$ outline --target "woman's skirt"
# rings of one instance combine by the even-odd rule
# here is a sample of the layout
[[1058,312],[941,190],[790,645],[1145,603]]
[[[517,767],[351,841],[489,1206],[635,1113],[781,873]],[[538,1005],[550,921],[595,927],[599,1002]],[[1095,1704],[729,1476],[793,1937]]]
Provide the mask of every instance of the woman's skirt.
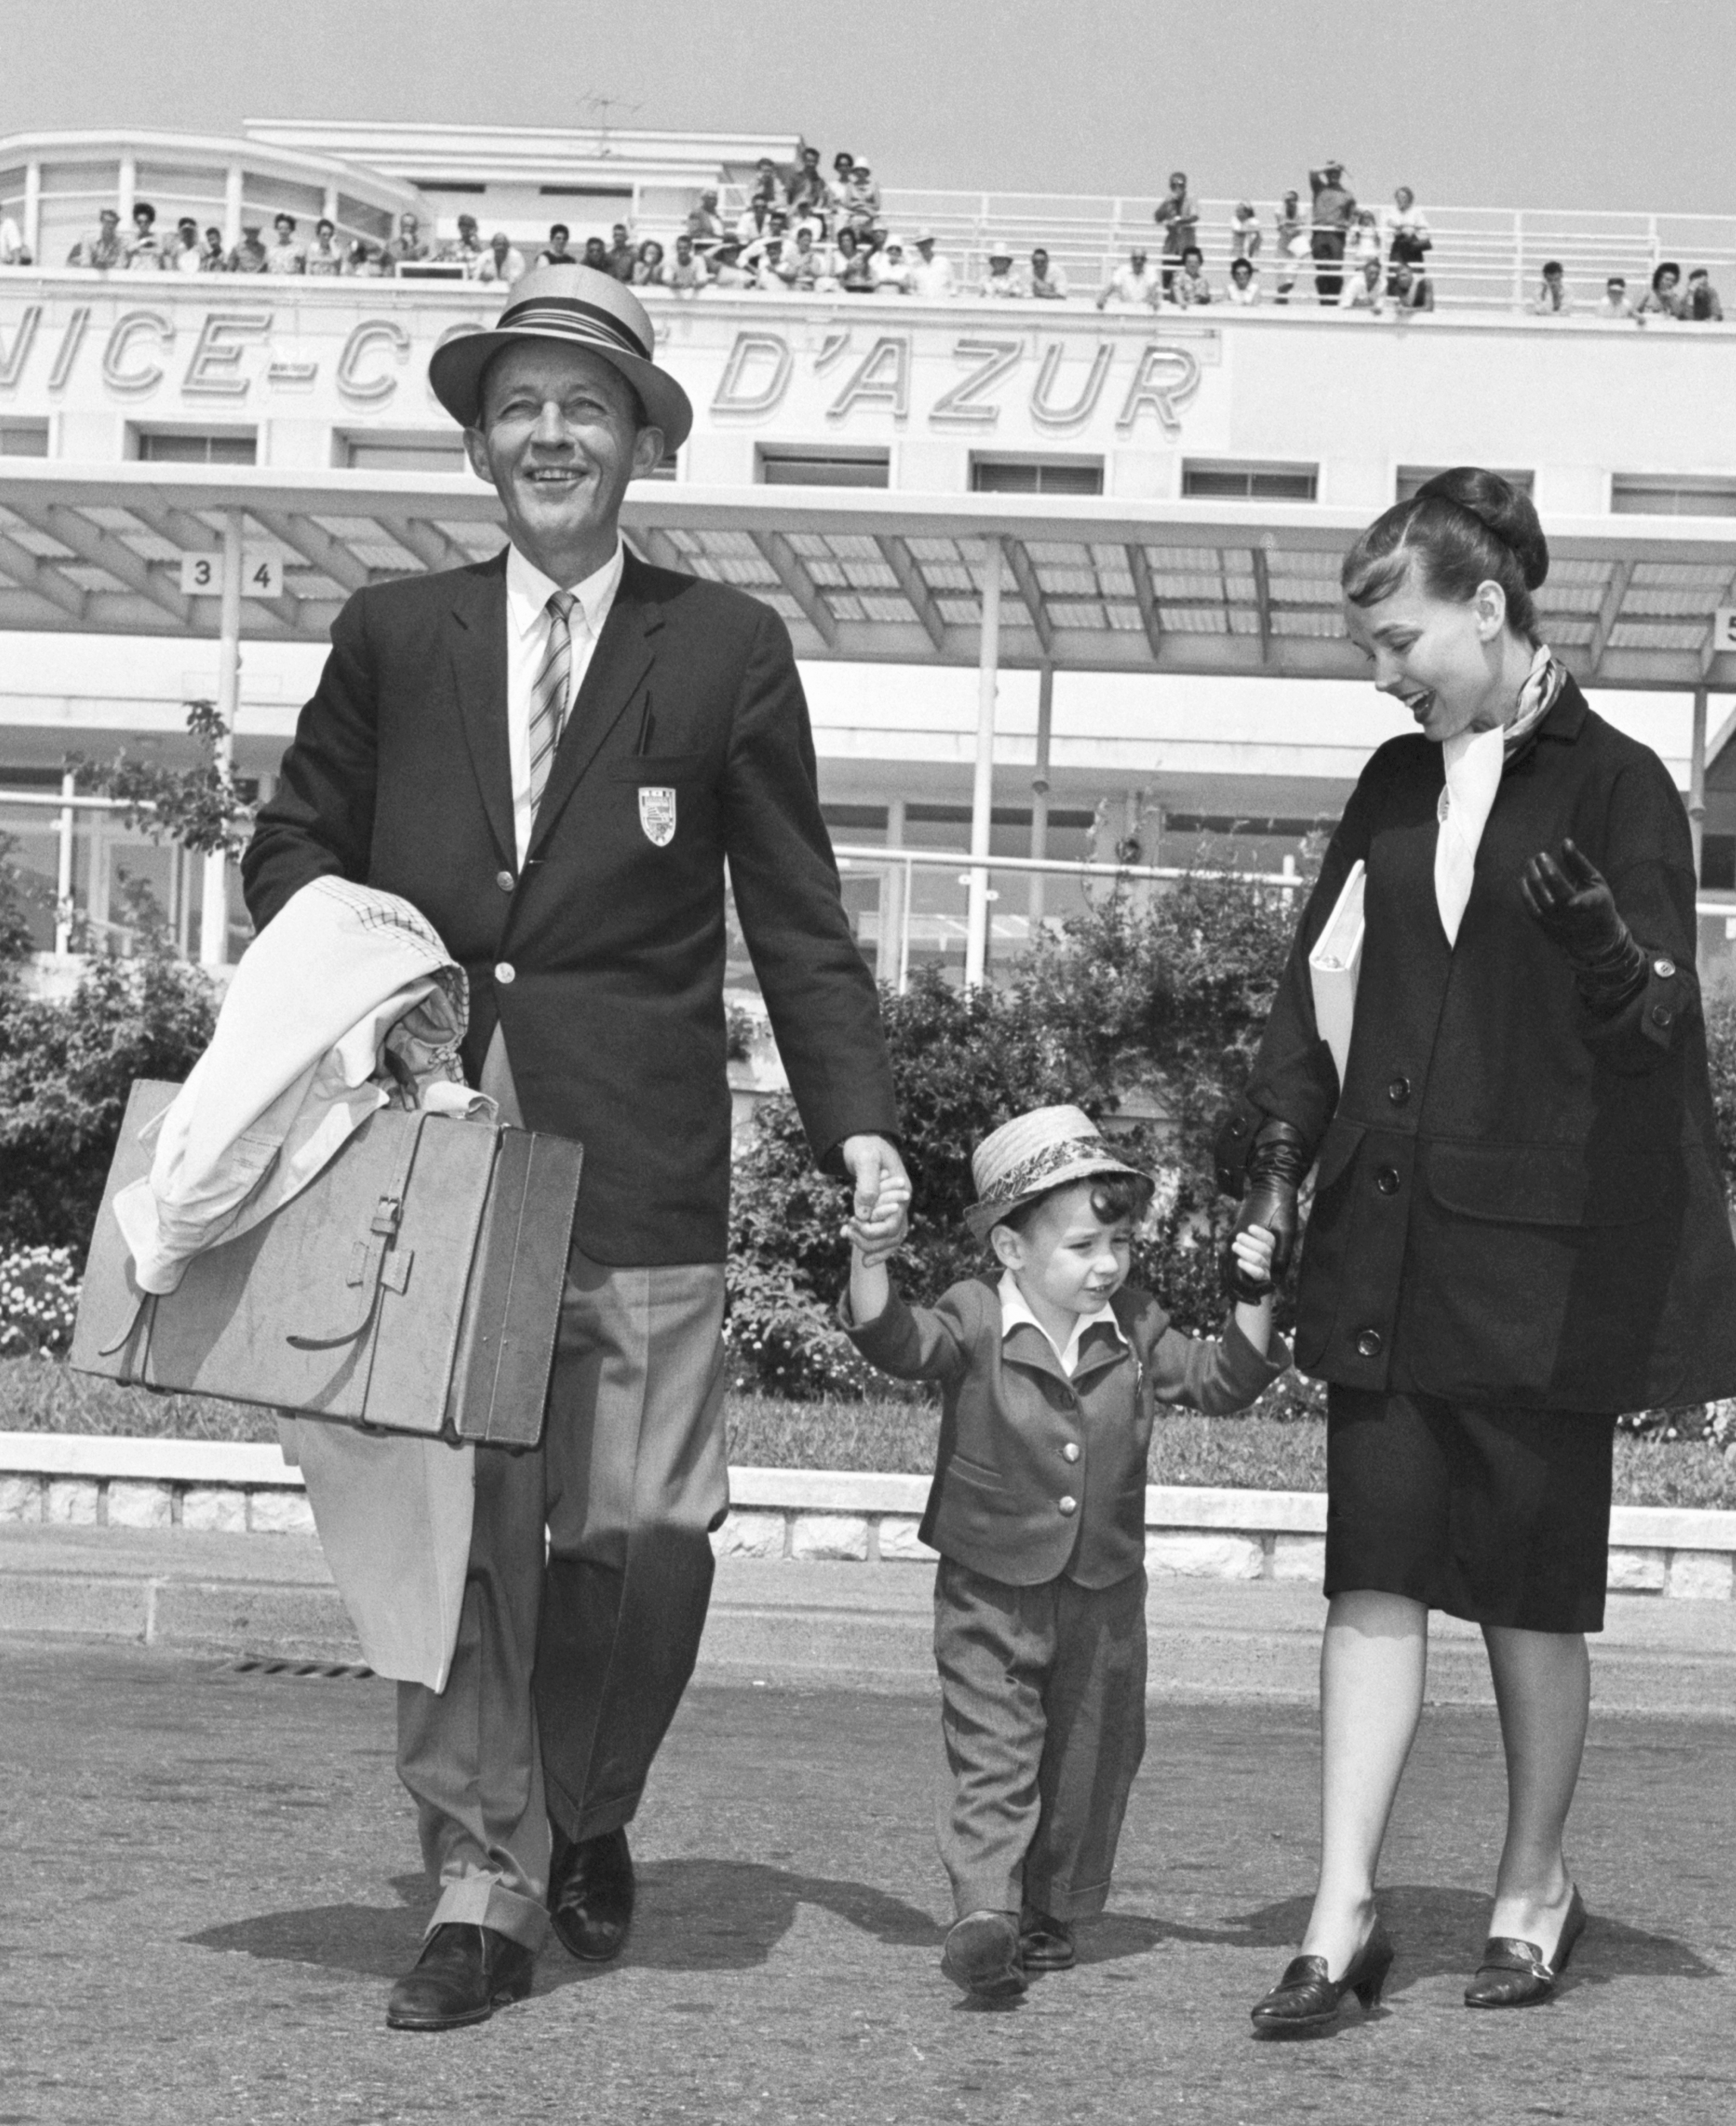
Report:
[[1426,1396],[1332,1387],[1328,1396],[1328,1501],[1325,1587],[1327,1596],[1360,1590],[1395,1594],[1479,1624],[1559,1633],[1601,1631],[1606,1581],[1615,1420],[1611,1416],[1459,1402]]

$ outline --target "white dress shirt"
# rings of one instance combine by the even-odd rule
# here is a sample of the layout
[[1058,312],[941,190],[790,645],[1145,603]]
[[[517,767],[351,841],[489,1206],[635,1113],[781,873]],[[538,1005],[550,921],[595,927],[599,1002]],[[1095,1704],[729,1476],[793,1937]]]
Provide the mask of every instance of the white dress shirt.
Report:
[[514,547],[509,547],[506,573],[509,740],[517,857],[521,868],[527,851],[532,823],[530,790],[531,722],[533,689],[546,656],[551,620],[546,608],[548,598],[562,588],[570,588],[576,598],[570,618],[571,660],[565,713],[570,715],[617,591],[623,569],[623,550],[618,538],[613,553],[604,566],[575,585],[562,586],[543,574]]
[[1107,1325],[1124,1345],[1128,1340],[1108,1302],[1093,1312],[1076,1316],[1073,1330],[1064,1348],[1057,1345],[1028,1304],[1011,1270],[1004,1270],[997,1288],[1001,1312],[1003,1340],[1017,1326],[1026,1324],[1037,1329],[1054,1350],[1065,1373],[1071,1379],[1078,1363],[1082,1339],[1088,1330],[1100,1323]]

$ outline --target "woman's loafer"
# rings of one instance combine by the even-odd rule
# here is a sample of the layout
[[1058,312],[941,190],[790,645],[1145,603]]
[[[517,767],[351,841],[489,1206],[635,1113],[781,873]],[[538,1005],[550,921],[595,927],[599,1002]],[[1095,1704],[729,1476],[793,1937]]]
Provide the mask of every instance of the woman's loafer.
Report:
[[1346,1996],[1354,1992],[1365,2013],[1377,2007],[1393,1959],[1393,1948],[1378,1916],[1369,1936],[1339,1979],[1332,1979],[1325,1958],[1303,1954],[1292,1960],[1277,1984],[1251,2011],[1256,2034],[1265,2039],[1307,2035],[1332,2024]]
[[1512,1937],[1489,1937],[1482,1962],[1464,1993],[1465,2005],[1472,2008],[1502,2009],[1539,2005],[1552,1997],[1587,1920],[1587,1910],[1576,1885],[1558,1939],[1553,1962],[1546,1961],[1536,1944]]

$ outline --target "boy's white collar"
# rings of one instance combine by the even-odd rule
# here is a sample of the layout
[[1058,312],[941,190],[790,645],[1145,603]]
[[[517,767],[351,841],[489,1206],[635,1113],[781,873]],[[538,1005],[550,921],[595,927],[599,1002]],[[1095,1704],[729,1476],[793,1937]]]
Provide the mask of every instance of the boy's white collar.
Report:
[[1001,1312],[1003,1340],[1017,1326],[1027,1325],[1038,1330],[1055,1352],[1065,1373],[1071,1378],[1076,1368],[1082,1339],[1086,1330],[1100,1323],[1107,1323],[1119,1340],[1124,1344],[1128,1341],[1109,1302],[1093,1312],[1079,1316],[1064,1349],[1057,1345],[1029,1306],[1010,1269],[1004,1269],[997,1289]]

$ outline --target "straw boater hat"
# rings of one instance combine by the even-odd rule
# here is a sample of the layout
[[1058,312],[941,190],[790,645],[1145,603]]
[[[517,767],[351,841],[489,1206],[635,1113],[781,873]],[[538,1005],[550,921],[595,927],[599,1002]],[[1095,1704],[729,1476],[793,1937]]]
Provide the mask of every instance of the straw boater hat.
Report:
[[1099,1175],[1124,1174],[1147,1183],[1152,1177],[1121,1158],[1105,1141],[1087,1115],[1075,1105],[1058,1105],[1028,1112],[999,1127],[975,1149],[971,1165],[978,1200],[966,1211],[966,1223],[977,1240],[986,1240],[992,1227],[1025,1203],[1052,1189]]
[[642,304],[613,276],[575,264],[538,267],[518,280],[495,328],[463,334],[438,347],[430,361],[429,383],[442,406],[464,428],[479,425],[480,381],[489,361],[501,348],[523,339],[548,341],[581,347],[608,361],[636,390],[649,424],[663,431],[667,451],[673,453],[687,439],[693,424],[693,408],[681,384],[654,361],[655,328]]

